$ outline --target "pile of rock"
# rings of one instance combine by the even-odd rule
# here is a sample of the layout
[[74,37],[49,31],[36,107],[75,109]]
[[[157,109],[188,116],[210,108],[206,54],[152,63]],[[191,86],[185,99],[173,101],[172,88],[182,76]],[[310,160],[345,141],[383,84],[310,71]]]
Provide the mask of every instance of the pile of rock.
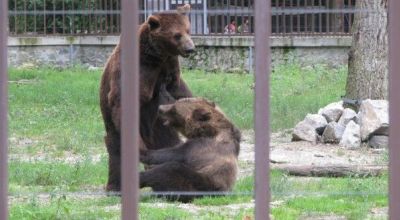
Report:
[[361,147],[361,144],[365,142],[371,147],[376,148],[380,148],[387,147],[388,143],[389,118],[388,117],[388,102],[385,100],[363,100],[357,113],[352,109],[343,107],[343,103],[342,101],[330,104],[318,111],[318,114],[308,114],[303,121],[299,122],[295,127],[293,131],[292,138],[293,141],[300,141],[302,140],[314,143],[320,142],[325,143],[337,143],[346,148],[353,149]]

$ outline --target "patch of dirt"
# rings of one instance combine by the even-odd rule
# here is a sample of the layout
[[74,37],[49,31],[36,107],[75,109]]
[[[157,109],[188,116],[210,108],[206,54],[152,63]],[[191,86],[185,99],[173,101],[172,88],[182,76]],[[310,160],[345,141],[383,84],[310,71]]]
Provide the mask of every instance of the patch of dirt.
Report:
[[[270,161],[277,164],[304,165],[316,165],[320,166],[329,165],[339,165],[343,166],[350,165],[388,165],[384,158],[386,151],[385,149],[373,149],[365,147],[355,150],[349,150],[335,144],[313,144],[305,141],[295,142],[291,142],[291,134],[290,130],[283,131],[271,134]],[[242,139],[241,148],[239,156],[239,161],[240,170],[239,177],[246,176],[252,173],[254,168],[254,131],[243,131],[242,134],[243,138]]]
[[102,157],[102,155],[100,154],[96,154],[88,156],[78,155],[74,153],[68,151],[64,151],[62,155],[58,156],[56,156],[42,152],[38,152],[33,155],[31,154],[20,154],[22,153],[9,154],[8,157],[10,161],[31,162],[33,163],[38,162],[42,162],[51,163],[55,162],[59,163],[74,164],[80,163],[84,161],[89,161],[92,163],[96,163],[100,161]]
[[8,81],[8,83],[13,84],[23,85],[24,84],[34,84],[39,83],[39,80],[33,79],[34,80],[30,79],[19,79],[21,80],[13,81]]
[[370,212],[370,214],[369,214],[367,219],[382,220],[388,219],[388,207],[381,207],[379,208],[373,208]]
[[303,216],[298,219],[301,220],[347,220],[347,218],[343,216],[329,215],[323,215],[325,216],[317,215],[309,215],[307,216]]
[[10,137],[9,140],[11,146],[20,148],[34,145],[38,143],[38,142],[39,141],[24,137],[18,138],[14,137]]

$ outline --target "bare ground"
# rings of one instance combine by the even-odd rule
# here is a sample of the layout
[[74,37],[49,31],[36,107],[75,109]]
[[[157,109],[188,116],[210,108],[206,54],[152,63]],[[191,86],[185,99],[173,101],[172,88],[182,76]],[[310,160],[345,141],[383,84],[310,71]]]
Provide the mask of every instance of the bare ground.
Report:
[[[351,165],[383,165],[383,166],[387,165],[387,161],[385,159],[387,153],[385,149],[372,149],[364,146],[356,150],[350,150],[334,144],[313,144],[305,141],[295,142],[291,142],[291,130],[287,130],[282,132],[272,133],[271,136],[270,161],[275,164],[304,165],[316,165],[320,166],[329,165],[338,165],[342,166]],[[241,144],[241,151],[239,155],[240,167],[240,176],[245,176],[252,172],[254,168],[254,131],[243,131],[243,140]]]

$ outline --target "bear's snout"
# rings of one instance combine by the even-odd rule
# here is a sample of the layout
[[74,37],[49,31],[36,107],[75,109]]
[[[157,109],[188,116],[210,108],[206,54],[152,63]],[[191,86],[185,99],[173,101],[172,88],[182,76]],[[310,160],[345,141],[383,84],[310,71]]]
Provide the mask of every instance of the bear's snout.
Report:
[[185,48],[185,53],[188,54],[192,53],[196,50],[195,49],[194,47],[186,49]]
[[159,114],[165,114],[173,108],[173,105],[171,104],[167,104],[163,105],[160,105],[158,109]]
[[181,49],[182,53],[181,55],[185,57],[189,56],[189,54],[193,53],[195,50],[195,46],[193,42],[190,37],[191,36],[185,36],[183,40],[183,44]]

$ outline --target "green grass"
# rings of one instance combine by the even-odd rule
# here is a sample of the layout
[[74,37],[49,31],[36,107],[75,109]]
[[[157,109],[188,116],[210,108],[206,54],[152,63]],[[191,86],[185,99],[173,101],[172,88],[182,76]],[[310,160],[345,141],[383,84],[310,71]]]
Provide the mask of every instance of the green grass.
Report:
[[97,163],[93,163],[89,161],[78,162],[73,164],[68,164],[61,162],[42,162],[44,161],[31,162],[11,161],[9,165],[9,171],[12,175],[9,176],[10,186],[10,192],[14,193],[29,192],[40,192],[67,191],[71,192],[76,191],[81,191],[87,189],[93,189],[93,187],[102,188],[102,187],[106,181],[107,173],[107,161],[105,157],[104,159]]
[[[120,203],[120,199],[116,197],[89,199],[72,199],[65,196],[54,196],[49,199],[49,201],[44,202],[34,196],[33,196],[24,203],[12,206],[10,212],[10,219],[23,220],[38,219],[43,220],[66,219],[82,220],[107,219],[119,219],[120,208],[118,207]],[[117,208],[113,207],[117,206]]]
[[[9,187],[11,196],[10,219],[119,219],[120,197],[95,196],[79,197],[70,194],[76,192],[101,192],[107,177],[107,158],[103,140],[104,130],[98,102],[98,90],[101,71],[90,71],[79,68],[61,70],[46,68],[38,70],[10,70],[9,98],[10,104],[10,153],[13,159],[9,163]],[[280,172],[271,171],[271,179],[272,201],[283,201],[271,211],[276,219],[296,219],[309,215],[322,215],[331,213],[345,216],[350,219],[364,219],[371,208],[387,206],[387,176],[366,178],[355,177],[341,178],[314,178],[308,179],[294,178]],[[275,68],[271,76],[271,99],[270,103],[271,115],[271,128],[275,131],[292,127],[309,112],[314,112],[328,103],[339,100],[344,91],[346,68],[332,70],[321,67],[303,68],[296,65],[288,65]],[[253,125],[253,76],[248,74],[205,73],[201,71],[184,71],[183,76],[195,95],[208,98],[216,102],[241,129],[251,129]],[[251,195],[197,198],[191,205],[199,209],[183,208],[181,204],[154,198],[141,198],[140,215],[142,219],[242,219],[253,214],[253,208],[249,207],[233,208],[229,206],[249,203],[253,200]],[[254,179],[250,176],[238,180],[233,191],[239,193],[253,191]],[[43,200],[39,195],[44,192],[51,197]],[[64,161],[68,157],[73,161]],[[163,207],[154,206],[163,203]]]
[[[273,70],[270,79],[271,83],[270,88],[271,97],[270,101],[271,121],[271,129],[275,131],[286,128],[292,128],[298,121],[302,120],[307,113],[316,112],[322,107],[329,103],[340,100],[341,96],[344,95],[344,89],[346,77],[346,69],[342,68],[333,70],[328,70],[320,66],[313,68],[302,68],[297,65],[290,65],[286,66],[280,66]],[[190,72],[185,72],[184,76],[194,94],[208,98],[216,102],[239,127],[245,129],[253,128],[254,77],[249,74],[207,74],[201,71],[192,71]]]
[[[10,131],[12,137],[26,137],[39,141],[35,144],[33,151],[37,152],[41,151],[45,152],[52,151],[56,152],[63,151],[70,151],[78,153],[91,153],[99,149],[102,150],[104,129],[98,103],[99,72],[91,72],[81,69],[73,69],[61,71],[50,69],[43,69],[39,70],[10,70],[10,80],[15,81],[26,79],[33,81],[23,84],[11,83],[9,87],[10,117]],[[22,150],[19,148],[11,148],[11,153],[15,151]]]
[[[381,177],[359,178],[355,177],[339,178],[297,178],[289,177],[284,173],[276,171],[271,171],[271,179],[272,201],[283,201],[281,205],[272,208],[272,213],[275,219],[298,219],[303,216],[313,216],[333,214],[355,220],[364,219],[372,208],[387,206],[387,187],[387,174]],[[24,201],[13,204],[11,210],[11,219],[43,219],[118,219],[120,214],[119,197],[106,197],[102,196],[94,198],[88,197],[77,198],[67,195],[63,195],[55,189],[48,200],[43,201],[34,194]],[[235,204],[250,203],[252,196],[248,196],[232,196],[196,199],[191,205],[195,205],[198,210],[184,209],[181,203],[172,203],[162,199],[142,199],[140,205],[140,215],[142,219],[241,219],[245,216],[252,216],[254,210],[250,206],[239,209],[230,207]],[[238,181],[233,192],[252,192],[254,183],[253,177],[249,176]],[[90,183],[84,178],[78,178],[76,185],[84,185]],[[51,181],[45,183],[55,186]],[[96,185],[98,181],[90,182]],[[31,178],[28,174],[27,179]]]

